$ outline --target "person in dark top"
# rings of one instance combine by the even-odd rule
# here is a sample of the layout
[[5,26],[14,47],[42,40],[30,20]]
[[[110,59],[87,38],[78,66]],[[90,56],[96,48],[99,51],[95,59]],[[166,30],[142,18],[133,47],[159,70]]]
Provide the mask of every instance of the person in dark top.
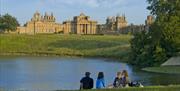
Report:
[[114,88],[121,88],[122,86],[122,82],[123,84],[122,79],[122,73],[121,72],[117,72],[117,76],[114,80],[113,85]]
[[80,89],[92,89],[93,87],[93,83],[94,83],[92,78],[90,78],[90,72],[86,72],[85,74],[85,78],[84,76],[80,81]]

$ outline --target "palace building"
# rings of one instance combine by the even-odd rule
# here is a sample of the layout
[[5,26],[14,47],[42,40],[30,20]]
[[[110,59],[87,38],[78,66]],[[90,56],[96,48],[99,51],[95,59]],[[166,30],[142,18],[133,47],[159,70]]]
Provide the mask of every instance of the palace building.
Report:
[[97,27],[97,21],[94,21],[90,20],[90,17],[85,15],[86,14],[81,13],[79,16],[75,16],[73,20],[71,21],[66,21],[62,23],[64,24],[57,23],[55,22],[56,20],[54,16],[53,17],[53,13],[50,14],[52,15],[48,15],[46,12],[44,16],[41,16],[39,12],[36,12],[31,20],[31,21],[28,22],[24,25],[26,26],[21,27],[17,27],[17,33],[22,34],[22,33],[29,34],[46,33],[56,33],[73,34],[97,34],[96,25]]
[[64,29],[64,33],[67,34],[71,33],[76,34],[97,34],[97,29],[96,31],[97,27],[96,29],[97,23],[97,21],[94,21],[90,20],[90,17],[85,15],[86,14],[81,13],[79,16],[75,16],[73,20],[71,21],[67,21],[63,22]]
[[124,34],[133,33],[131,34],[143,31],[147,31],[147,32],[149,31],[149,27],[153,24],[155,20],[153,16],[152,15],[148,15],[146,20],[145,21],[145,26],[144,24],[136,25],[132,24],[128,25],[127,22],[125,15],[120,16],[118,15],[115,17],[116,16],[112,17],[108,17],[106,20],[106,24],[102,24],[97,26],[98,33],[101,34]]
[[30,34],[49,33],[54,33],[73,34],[80,34],[84,35],[89,34],[121,34],[134,33],[142,31],[147,31],[149,30],[149,26],[154,22],[154,17],[150,15],[148,17],[147,15],[147,20],[145,21],[145,25],[137,25],[131,24],[129,26],[125,16],[126,15],[119,16],[119,15],[111,17],[108,17],[105,24],[97,24],[97,21],[94,21],[90,19],[90,16],[86,16],[86,15],[82,13],[78,16],[76,16],[71,20],[65,21],[61,24],[62,23],[56,23],[56,20],[52,12],[49,16],[46,12],[44,16],[43,16],[38,12],[36,12],[33,16],[31,20],[26,23],[23,27],[17,27],[16,33],[23,34]]
[[118,14],[117,16],[109,17],[106,19],[106,24],[98,25],[98,29],[100,33],[107,33],[105,34],[109,33],[113,33],[122,32],[124,31],[124,27],[125,29],[128,25],[128,23],[126,19],[125,15],[119,16]]
[[22,33],[29,34],[45,33],[57,33],[63,31],[62,25],[55,22],[56,20],[54,16],[53,17],[53,13],[50,14],[52,15],[48,15],[46,12],[44,16],[41,16],[39,12],[36,12],[31,20],[32,21],[27,22],[23,27],[17,27],[17,33],[22,34]]
[[145,21],[145,25],[149,26],[149,25],[153,24],[155,20],[153,16],[152,15],[148,15],[146,20]]
[[106,26],[107,30],[115,31],[119,31],[117,30],[121,31],[123,28],[127,27],[127,23],[125,15],[120,16],[118,15],[115,17],[108,17],[106,20]]

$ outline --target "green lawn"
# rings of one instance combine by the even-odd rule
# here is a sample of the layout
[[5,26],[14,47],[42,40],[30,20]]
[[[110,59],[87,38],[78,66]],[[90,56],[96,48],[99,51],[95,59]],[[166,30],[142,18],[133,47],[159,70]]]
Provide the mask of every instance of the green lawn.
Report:
[[129,41],[131,38],[131,36],[127,35],[112,36],[108,35],[67,35],[51,34],[27,35],[7,34],[0,34],[0,55],[47,55],[66,56],[74,56],[93,57],[105,57],[109,58],[126,59],[129,52]]
[[[80,90],[83,91],[180,91],[180,86],[178,85],[176,86],[155,86],[140,88],[127,88],[115,89],[111,89],[97,90]],[[78,90],[73,90],[76,91]]]
[[164,66],[160,67],[150,67],[142,69],[145,71],[151,72],[162,73],[175,74],[180,74],[180,66]]

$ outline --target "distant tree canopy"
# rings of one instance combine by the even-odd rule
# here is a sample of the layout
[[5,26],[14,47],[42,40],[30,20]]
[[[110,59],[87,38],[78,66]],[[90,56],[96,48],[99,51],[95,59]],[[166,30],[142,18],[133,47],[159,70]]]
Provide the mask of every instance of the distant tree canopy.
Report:
[[150,6],[146,7],[151,11],[151,14],[155,16],[156,20],[155,21],[150,27],[149,32],[142,32],[134,35],[134,37],[131,41],[131,48],[130,63],[134,65],[138,65],[140,67],[154,66],[158,66],[168,59],[169,58],[177,54],[180,50],[180,6],[180,0],[147,0],[150,5]]
[[[180,43],[179,38],[180,40],[180,0],[148,0],[151,5],[151,6],[148,7],[149,10],[151,10],[151,13],[156,16],[156,20],[155,24],[157,28],[153,28],[151,29],[152,33],[157,33],[156,32],[156,31],[160,31],[158,34],[161,46],[165,49],[168,54],[168,56],[172,56],[179,48],[178,48]],[[151,34],[153,35],[155,34]]]
[[18,25],[19,27],[19,24],[16,18],[8,14],[7,14],[0,16],[0,31],[15,31],[17,27]]

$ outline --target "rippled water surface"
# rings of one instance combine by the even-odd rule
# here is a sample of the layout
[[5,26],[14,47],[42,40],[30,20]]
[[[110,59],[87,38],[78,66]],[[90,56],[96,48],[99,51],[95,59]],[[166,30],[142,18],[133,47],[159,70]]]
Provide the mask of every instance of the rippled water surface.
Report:
[[145,85],[157,85],[176,84],[180,84],[180,75],[162,74],[153,73],[149,73],[138,70],[133,69],[133,68],[125,63],[117,62],[112,62],[116,60],[112,60],[110,59],[88,58],[69,58],[49,57],[0,57],[0,88],[4,89],[13,90],[11,89],[22,90],[55,90],[59,89],[60,90],[79,89],[79,80],[84,76],[84,72],[88,71],[91,72],[91,76],[95,81],[99,71],[103,71],[105,75],[106,85],[110,84],[113,82],[115,75],[116,77],[116,72],[126,69],[129,73],[130,77],[132,81],[139,81],[143,83]]

